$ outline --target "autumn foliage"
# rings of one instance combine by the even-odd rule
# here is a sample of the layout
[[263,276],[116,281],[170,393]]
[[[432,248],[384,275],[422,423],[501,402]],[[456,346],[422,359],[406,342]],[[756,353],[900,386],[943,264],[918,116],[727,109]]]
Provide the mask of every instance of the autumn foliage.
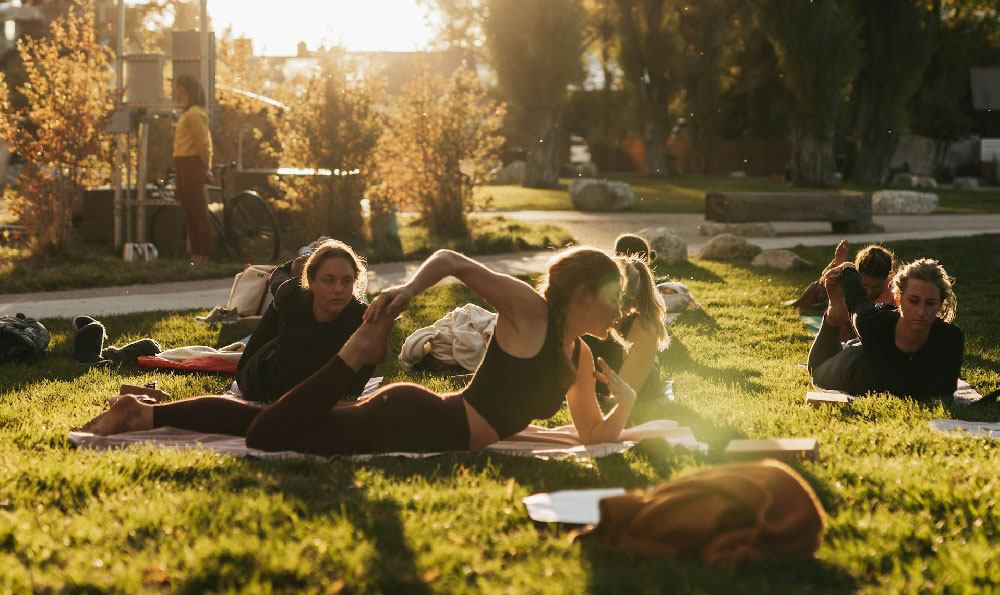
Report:
[[66,241],[70,229],[73,204],[81,201],[84,187],[107,176],[110,157],[110,137],[103,132],[103,122],[114,103],[112,51],[98,43],[94,23],[93,5],[88,0],[79,0],[66,14],[51,23],[49,36],[41,39],[23,38],[17,46],[28,80],[16,89],[25,99],[25,107],[14,110],[10,102],[10,90],[0,72],[0,136],[9,143],[25,164],[8,204],[9,211],[31,232],[30,247],[35,254],[41,255],[59,247]]
[[430,75],[425,68],[419,68],[417,78],[404,87],[404,94],[394,101],[385,129],[375,149],[377,181],[368,191],[373,208],[388,207],[419,212],[423,223],[432,235],[444,238],[467,237],[469,233],[466,215],[477,206],[473,200],[473,187],[485,182],[504,140],[498,133],[506,112],[505,106],[489,99],[472,70],[462,66],[447,79],[440,75]]

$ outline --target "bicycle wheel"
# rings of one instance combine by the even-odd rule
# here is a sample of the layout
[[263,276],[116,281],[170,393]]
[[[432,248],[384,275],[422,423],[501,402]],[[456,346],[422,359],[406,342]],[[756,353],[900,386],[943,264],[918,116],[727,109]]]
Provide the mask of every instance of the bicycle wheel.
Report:
[[155,245],[160,256],[166,258],[179,258],[187,256],[186,233],[186,223],[183,209],[178,206],[161,206],[157,208],[150,219],[148,236],[150,241]]
[[243,258],[252,263],[268,263],[277,261],[280,249],[280,238],[276,218],[271,208],[260,195],[252,191],[243,191],[231,199],[225,210],[227,243],[234,248]]

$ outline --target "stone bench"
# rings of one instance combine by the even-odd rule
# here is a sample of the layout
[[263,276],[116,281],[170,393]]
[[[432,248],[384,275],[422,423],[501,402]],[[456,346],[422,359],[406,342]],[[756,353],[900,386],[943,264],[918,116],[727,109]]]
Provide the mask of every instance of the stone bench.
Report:
[[869,194],[835,194],[780,192],[708,192],[705,201],[705,219],[711,221],[734,223],[770,221],[830,221],[834,233],[848,233],[860,230],[872,222],[872,200]]

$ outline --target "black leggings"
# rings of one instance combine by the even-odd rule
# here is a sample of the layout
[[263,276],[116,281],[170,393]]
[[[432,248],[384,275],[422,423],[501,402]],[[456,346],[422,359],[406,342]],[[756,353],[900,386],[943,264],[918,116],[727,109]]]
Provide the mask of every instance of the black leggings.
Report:
[[841,329],[827,324],[825,314],[821,327],[809,351],[808,366],[814,385],[824,389],[844,391],[855,395],[864,392],[860,380],[858,365],[863,353],[861,345],[855,344],[843,348],[840,338]]
[[263,408],[222,397],[201,397],[154,406],[153,427],[169,426],[209,433],[221,433],[246,437],[247,447],[268,451],[288,450],[319,455],[358,454],[398,451],[405,452],[432,452],[468,450],[470,442],[470,432],[464,402],[460,394],[441,396],[417,384],[395,383],[382,388],[365,400],[334,408],[355,376],[355,372],[337,356],[326,365],[287,393],[270,407]]

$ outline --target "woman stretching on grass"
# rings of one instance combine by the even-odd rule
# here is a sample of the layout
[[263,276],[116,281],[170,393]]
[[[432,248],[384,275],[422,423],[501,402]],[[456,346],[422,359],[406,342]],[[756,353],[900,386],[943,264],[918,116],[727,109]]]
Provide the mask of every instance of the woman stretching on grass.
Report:
[[[590,350],[579,338],[585,333],[605,337],[619,315],[623,281],[619,263],[596,249],[574,248],[555,256],[538,291],[516,278],[493,271],[459,253],[441,250],[430,257],[406,284],[386,289],[365,312],[364,322],[332,360],[265,410],[221,397],[201,397],[159,405],[147,405],[127,396],[82,429],[103,435],[168,426],[245,436],[248,447],[271,451],[287,450],[324,455],[399,451],[422,452],[476,450],[522,431],[533,420],[553,416],[566,398],[572,419],[583,443],[616,441],[635,402],[635,392],[601,361],[602,373],[595,372]],[[483,361],[469,385],[462,392],[440,395],[413,383],[394,383],[384,387],[365,400],[333,408],[359,369],[383,361],[394,318],[406,308],[411,298],[448,276],[455,276],[498,311],[497,325]],[[602,415],[594,393],[595,378],[608,383],[617,404],[607,415]]]
[[[655,256],[645,239],[631,234],[623,234],[616,240],[615,253],[622,260],[626,281],[623,303],[624,316],[616,324],[614,328],[628,343],[627,351],[615,337],[600,339],[591,335],[584,338],[595,359],[602,358],[636,391],[639,400],[650,400],[664,396],[657,353],[670,345],[665,323],[666,308],[658,291],[649,265]],[[597,387],[598,394],[607,394],[608,388],[600,382]]]
[[[892,290],[898,309],[874,306],[870,301],[856,266],[850,262],[836,264],[823,275],[830,302],[820,330],[810,350],[808,366],[816,387],[844,391],[854,395],[870,392],[885,392],[900,396],[923,398],[953,394],[956,389],[964,350],[964,335],[952,322],[958,307],[949,276],[937,261],[924,258],[902,266],[893,277]],[[853,323],[861,340],[861,345],[850,345],[842,349],[840,341],[840,325]]]

